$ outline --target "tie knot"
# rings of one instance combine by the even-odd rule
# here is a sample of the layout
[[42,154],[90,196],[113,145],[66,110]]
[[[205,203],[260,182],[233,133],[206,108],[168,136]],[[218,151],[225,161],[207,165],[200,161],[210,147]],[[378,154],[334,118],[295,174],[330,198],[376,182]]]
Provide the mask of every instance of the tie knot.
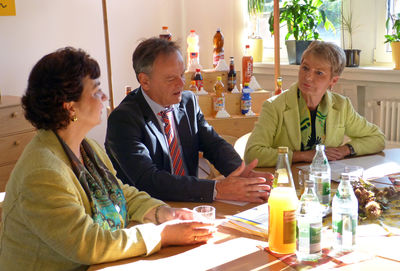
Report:
[[159,112],[158,114],[163,118],[169,118],[172,114],[173,108],[171,107],[168,108]]

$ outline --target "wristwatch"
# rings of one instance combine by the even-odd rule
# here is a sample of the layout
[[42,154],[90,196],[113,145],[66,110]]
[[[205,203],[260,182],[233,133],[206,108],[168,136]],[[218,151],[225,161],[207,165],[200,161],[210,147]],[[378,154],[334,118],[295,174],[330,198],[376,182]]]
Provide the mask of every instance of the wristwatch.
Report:
[[352,145],[350,144],[345,144],[349,147],[350,153],[351,154],[347,155],[351,157],[356,155],[356,153]]

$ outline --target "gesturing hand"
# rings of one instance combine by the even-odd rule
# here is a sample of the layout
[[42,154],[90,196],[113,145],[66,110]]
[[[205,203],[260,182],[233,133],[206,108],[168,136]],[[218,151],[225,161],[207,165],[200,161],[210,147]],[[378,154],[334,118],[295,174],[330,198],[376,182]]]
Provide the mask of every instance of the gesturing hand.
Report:
[[[261,203],[267,201],[269,195],[270,187],[267,183],[266,179],[262,177],[249,176],[251,171],[248,167],[246,172],[244,172],[246,168],[243,162],[239,167],[228,176],[224,179],[217,181],[216,186],[217,194],[216,198],[221,199],[243,201],[254,202]],[[253,169],[254,167],[252,163]]]

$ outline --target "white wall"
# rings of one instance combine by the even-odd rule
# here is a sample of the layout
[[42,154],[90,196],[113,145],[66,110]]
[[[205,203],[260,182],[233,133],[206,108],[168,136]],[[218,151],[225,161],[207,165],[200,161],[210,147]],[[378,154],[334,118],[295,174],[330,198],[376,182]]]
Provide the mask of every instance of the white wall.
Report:
[[[223,33],[225,37],[225,55],[227,60],[232,55],[239,59],[241,55],[240,48],[235,50],[234,41],[241,32],[241,7],[244,0],[145,0],[108,0],[107,3],[113,88],[114,94],[114,104],[118,105],[125,95],[124,90],[124,85],[130,85],[135,88],[138,84],[133,71],[131,60],[132,54],[140,39],[158,35],[163,25],[167,25],[175,40],[179,42],[183,51],[186,51],[186,37],[192,27],[200,35],[201,63],[204,68],[212,68],[212,39],[217,27],[221,27]],[[43,56],[61,47],[72,46],[84,49],[98,61],[102,72],[101,83],[103,91],[108,94],[108,86],[102,9],[101,0],[16,0],[16,16],[6,17],[0,17],[0,90],[3,95],[23,95],[31,68]],[[102,144],[104,140],[106,128],[106,112],[104,112],[102,124],[91,131],[88,137],[93,137]]]

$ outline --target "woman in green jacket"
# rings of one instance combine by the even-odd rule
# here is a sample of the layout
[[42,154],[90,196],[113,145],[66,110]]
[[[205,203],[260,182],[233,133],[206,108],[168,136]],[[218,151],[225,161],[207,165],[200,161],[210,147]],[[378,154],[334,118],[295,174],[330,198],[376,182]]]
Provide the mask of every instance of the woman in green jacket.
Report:
[[[311,162],[315,153],[315,146],[323,143],[326,147],[325,151],[329,160],[339,160],[348,156],[361,155],[379,152],[384,149],[385,143],[384,136],[377,126],[369,122],[355,111],[348,98],[330,91],[337,82],[345,66],[345,55],[342,49],[333,43],[318,41],[314,41],[303,54],[298,76],[298,82],[292,85],[288,90],[277,96],[272,97],[263,104],[261,115],[252,132],[247,143],[244,157],[247,163],[257,158],[259,167],[270,167],[276,164],[278,146],[285,146],[289,147],[289,159],[293,162]],[[345,136],[349,137],[349,141],[343,144]]]
[[[30,75],[26,92],[22,99],[26,118],[38,129],[37,134],[27,146],[16,165],[7,184],[2,216],[2,226],[0,234],[0,270],[87,270],[88,265],[142,255],[148,255],[157,251],[163,246],[193,244],[207,241],[212,235],[212,230],[207,228],[211,224],[192,220],[194,215],[190,210],[173,208],[128,185],[124,185],[116,178],[114,169],[104,150],[95,142],[86,138],[87,132],[100,123],[106,97],[99,87],[100,72],[98,63],[83,51],[67,47],[45,56],[35,65]],[[142,224],[131,227],[127,225],[134,221]]]

